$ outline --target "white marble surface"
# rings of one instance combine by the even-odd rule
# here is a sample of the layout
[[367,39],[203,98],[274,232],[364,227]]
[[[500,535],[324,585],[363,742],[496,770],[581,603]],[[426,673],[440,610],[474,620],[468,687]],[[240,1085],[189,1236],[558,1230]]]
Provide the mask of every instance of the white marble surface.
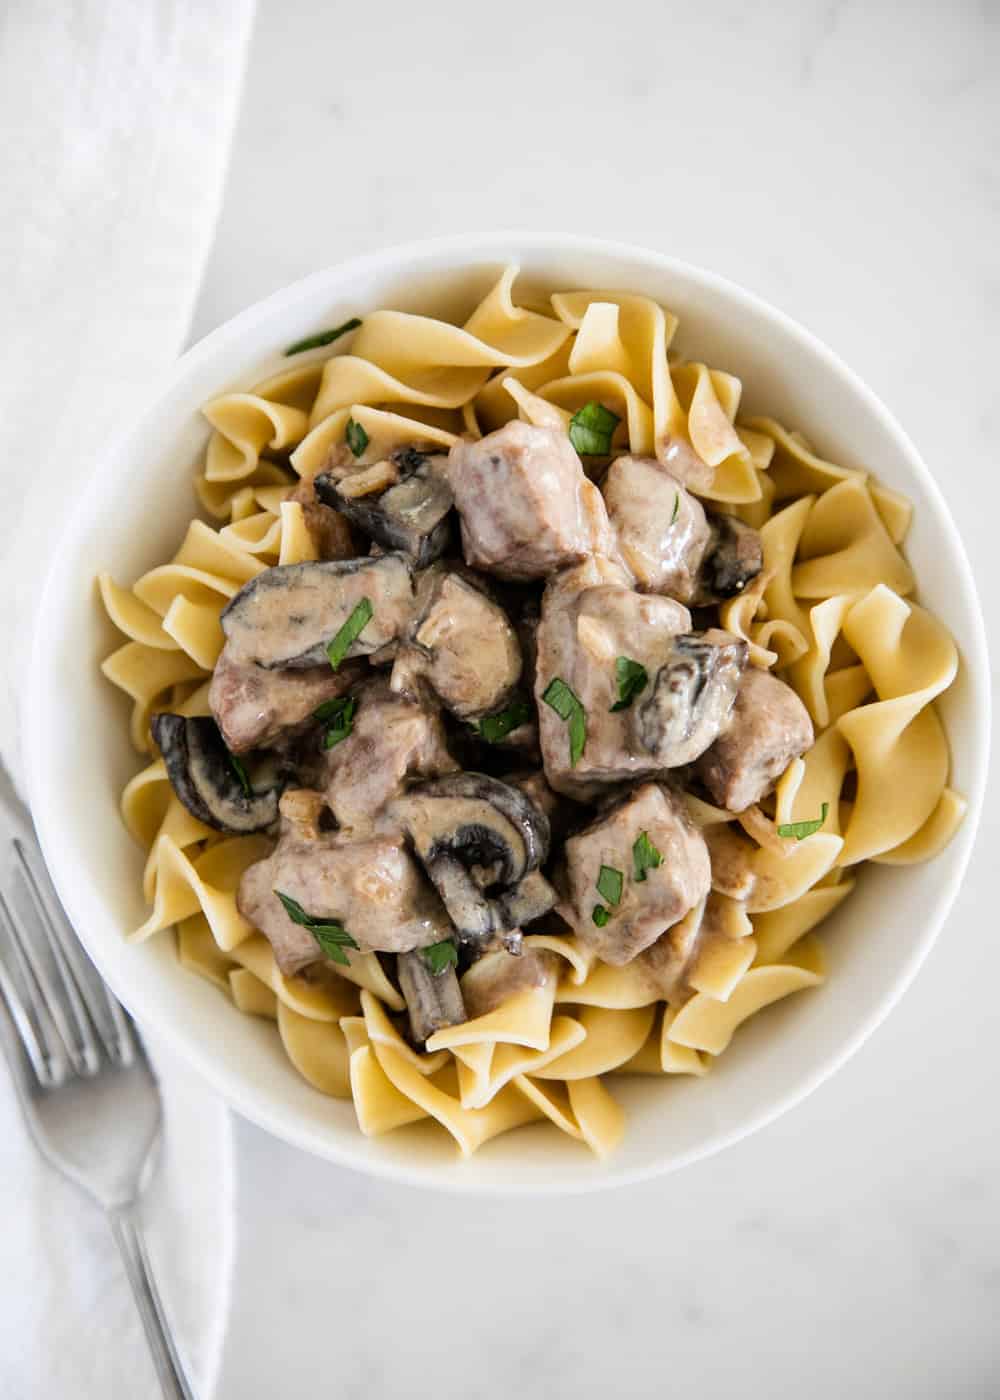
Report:
[[[496,226],[585,229],[658,247],[725,273],[790,311],[839,351],[900,416],[940,478],[976,567],[997,646],[996,541],[1000,263],[997,256],[1000,6],[988,4],[569,3],[320,5],[310,0],[262,0],[226,199],[196,321],[199,334],[262,294],[322,264],[379,244],[424,234]],[[239,1247],[219,1400],[422,1395],[445,1397],[661,1396],[968,1397],[1000,1394],[996,991],[1000,974],[991,855],[1000,834],[996,803],[989,803],[973,869],[935,954],[900,1008],[855,1060],[803,1107],[737,1149],[669,1179],[601,1197],[515,1206],[414,1193],[336,1171],[239,1124]]]

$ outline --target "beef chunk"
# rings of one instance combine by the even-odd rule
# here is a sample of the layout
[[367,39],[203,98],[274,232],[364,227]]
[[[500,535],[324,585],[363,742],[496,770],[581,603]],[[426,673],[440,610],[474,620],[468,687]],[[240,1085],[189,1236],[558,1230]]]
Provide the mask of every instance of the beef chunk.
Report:
[[804,753],[813,744],[814,732],[808,712],[793,689],[767,671],[750,666],[743,675],[727,727],[697,762],[696,771],[717,804],[733,812],[743,811],[767,794],[792,760]]
[[606,547],[609,537],[606,513],[598,492],[586,479],[579,459],[567,436],[556,429],[535,427],[516,420],[476,442],[458,441],[450,451],[449,478],[459,515],[466,563],[512,581],[542,578],[559,569],[583,561],[594,551]]
[[[654,942],[709,893],[711,875],[708,851],[700,830],[691,822],[683,799],[661,784],[645,783],[603,813],[593,823],[565,843],[567,902],[564,912],[581,939],[592,946],[603,961],[615,965],[625,964]],[[622,874],[622,894],[616,905],[597,889],[602,865]],[[655,849],[660,864],[640,860],[635,845],[643,839],[640,851]],[[597,905],[608,912],[594,920]]]

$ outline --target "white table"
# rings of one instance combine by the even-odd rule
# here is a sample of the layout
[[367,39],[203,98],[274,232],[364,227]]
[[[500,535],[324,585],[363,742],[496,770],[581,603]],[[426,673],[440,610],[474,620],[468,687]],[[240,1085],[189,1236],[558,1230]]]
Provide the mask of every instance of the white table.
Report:
[[[898,414],[936,472],[969,546],[988,610],[996,608],[998,398],[998,12],[995,6],[845,4],[509,3],[503,6],[262,0],[226,199],[196,321],[198,335],[252,300],[320,265],[392,240],[494,226],[581,229],[656,246],[726,274],[786,309],[839,350]],[[654,1397],[968,1397],[1000,1394],[996,993],[1000,972],[993,861],[999,819],[989,802],[976,863],[937,950],[902,1006],[852,1063],[802,1107],[741,1146],[681,1174],[612,1195],[535,1205],[452,1199],[387,1186],[320,1164],[240,1124],[236,1287],[219,1400],[333,1397]]]

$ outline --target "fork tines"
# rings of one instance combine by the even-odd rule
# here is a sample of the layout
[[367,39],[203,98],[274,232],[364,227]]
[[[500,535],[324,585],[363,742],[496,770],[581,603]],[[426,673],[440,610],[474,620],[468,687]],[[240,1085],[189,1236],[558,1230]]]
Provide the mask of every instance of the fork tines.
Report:
[[80,1076],[92,1076],[101,1068],[101,1050],[112,1064],[124,1067],[134,1062],[136,1050],[129,1018],[96,973],[74,934],[45,871],[40,851],[31,843],[14,838],[15,881],[0,897],[0,991],[40,1086],[53,1087],[64,1081],[69,1070]]

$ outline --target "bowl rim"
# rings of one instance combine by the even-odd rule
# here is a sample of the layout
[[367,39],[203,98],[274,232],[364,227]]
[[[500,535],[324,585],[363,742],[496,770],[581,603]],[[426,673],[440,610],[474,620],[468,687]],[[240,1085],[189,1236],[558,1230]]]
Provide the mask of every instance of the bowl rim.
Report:
[[[357,1149],[283,1116],[267,1099],[260,1100],[245,1077],[207,1044],[186,1038],[155,1003],[132,1006],[130,988],[108,972],[98,939],[79,933],[88,953],[118,999],[176,1056],[187,1063],[237,1112],[286,1143],[366,1175],[426,1189],[486,1196],[569,1196],[643,1182],[714,1155],[767,1126],[800,1103],[847,1062],[882,1023],[911,984],[937,938],[965,876],[977,832],[986,786],[991,734],[991,686],[985,624],[969,558],[939,486],[908,434],[873,390],[824,342],[778,307],[719,274],[664,253],[627,242],[566,233],[504,230],[421,239],[388,246],[328,265],[257,300],[190,346],[152,384],[127,428],[113,436],[99,463],[86,476],[95,500],[103,500],[117,463],[134,455],[148,423],[177,384],[231,346],[278,309],[324,291],[330,278],[419,268],[423,262],[453,255],[456,266],[477,258],[518,261],[518,250],[539,253],[569,251],[644,264],[658,274],[674,275],[709,295],[719,294],[778,327],[822,363],[824,371],[843,380],[896,442],[933,506],[935,528],[947,536],[960,570],[954,581],[971,634],[962,659],[970,686],[971,746],[974,778],[966,795],[968,806],[949,873],[925,913],[907,961],[883,996],[823,1064],[767,1106],[731,1128],[720,1127],[685,1152],[638,1166],[616,1168],[612,1157],[602,1175],[557,1173],[553,1182],[483,1181],[452,1168],[362,1157],[366,1139],[358,1134]],[[75,928],[86,921],[73,921],[74,885],[60,854],[71,844],[60,841],[59,810],[54,787],[46,787],[41,694],[44,654],[72,553],[65,545],[87,530],[93,511],[85,509],[64,521],[35,611],[30,667],[20,706],[27,791],[44,858],[57,892]]]

